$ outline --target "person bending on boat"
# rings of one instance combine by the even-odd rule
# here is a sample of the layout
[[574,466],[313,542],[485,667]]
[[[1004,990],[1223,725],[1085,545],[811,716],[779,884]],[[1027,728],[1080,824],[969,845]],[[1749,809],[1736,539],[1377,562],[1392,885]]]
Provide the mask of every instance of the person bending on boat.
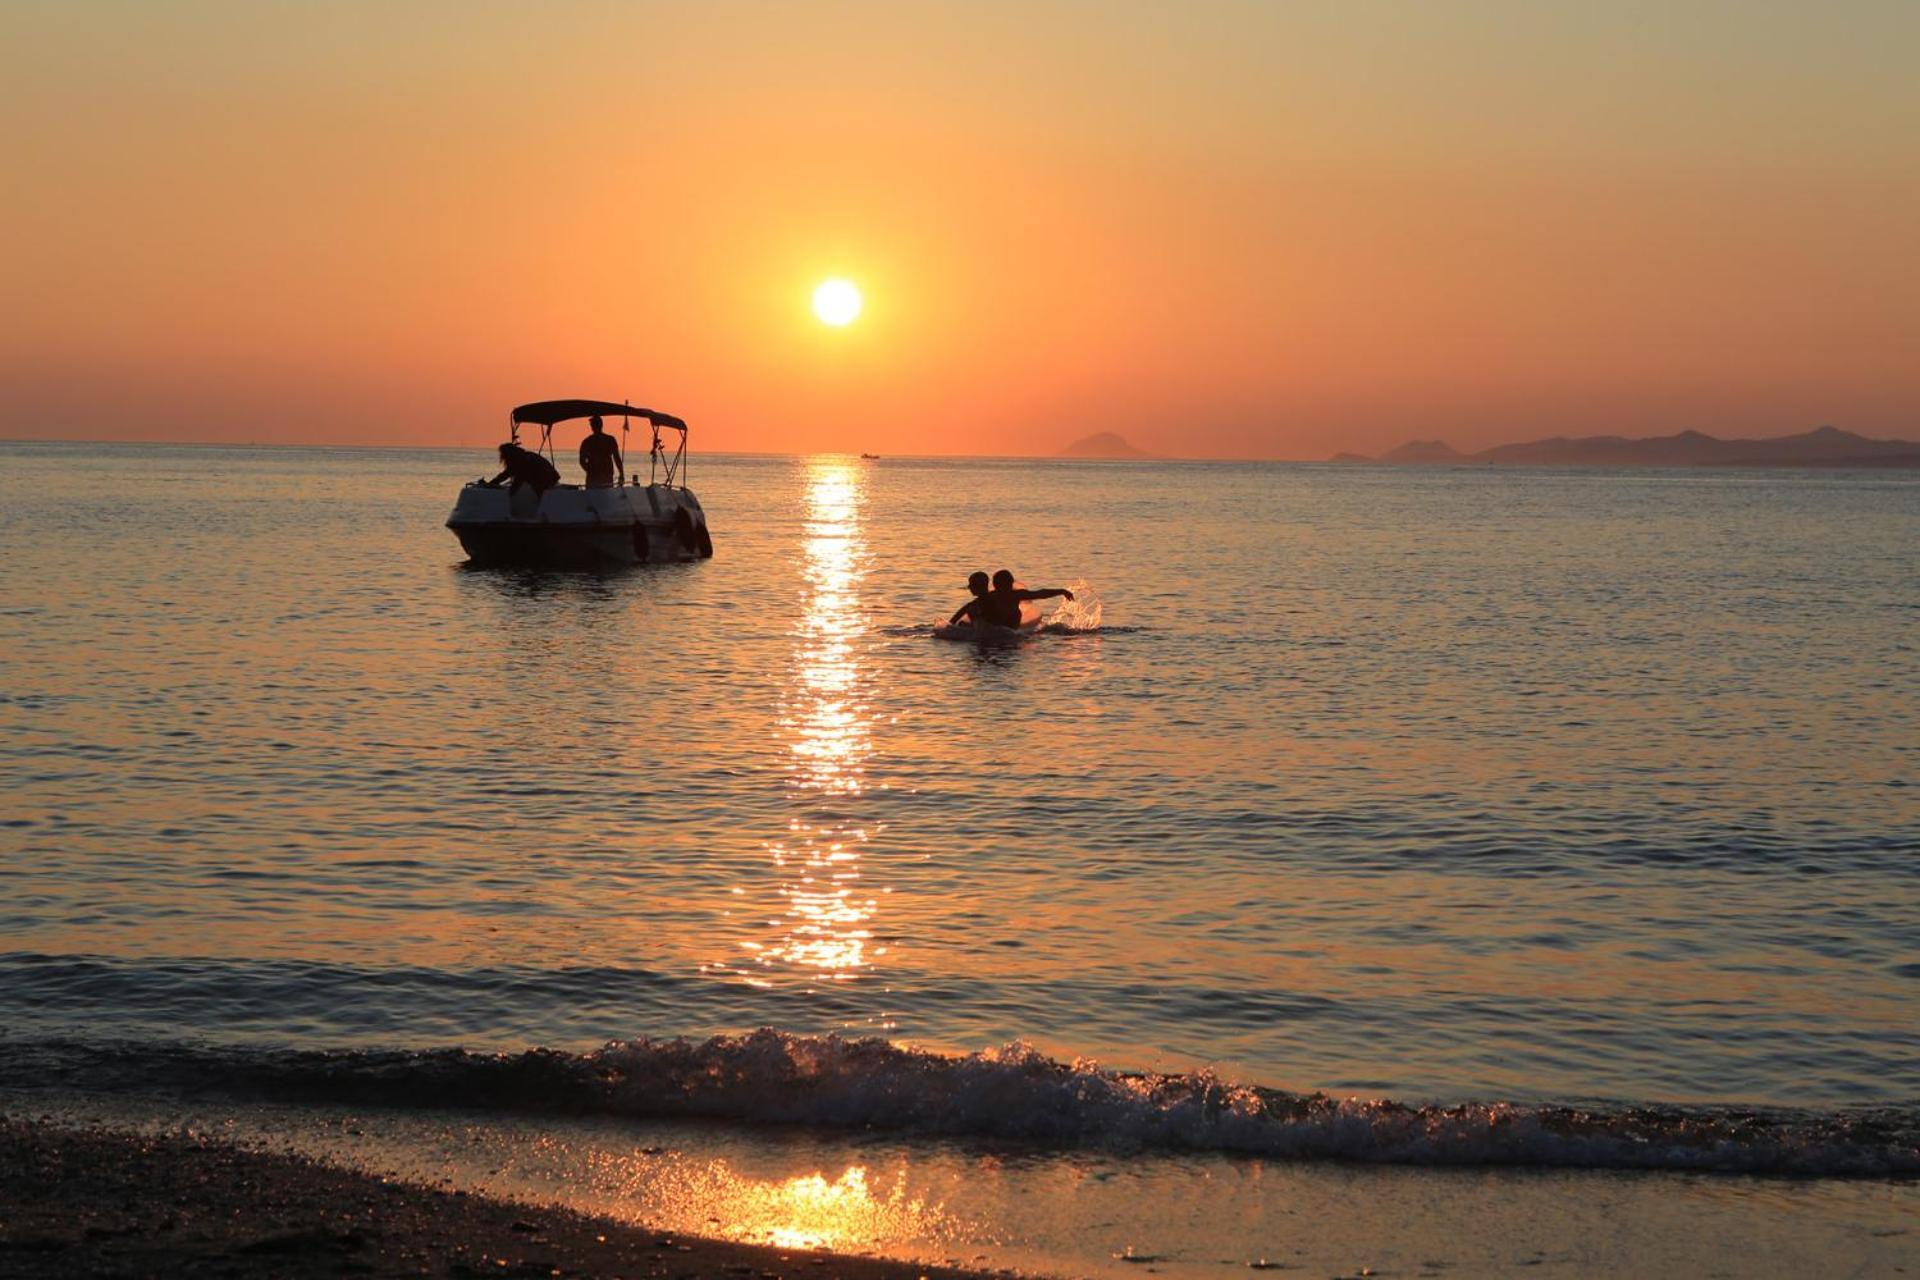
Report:
[[559,474],[556,468],[539,453],[510,442],[501,445],[498,451],[503,470],[490,480],[481,482],[488,487],[499,487],[502,481],[506,481],[510,497],[524,485],[532,489],[537,498],[559,483]]
[[589,418],[590,434],[582,441],[578,453],[579,463],[586,475],[586,488],[612,487],[616,470],[624,485],[624,465],[618,445],[614,438],[604,432],[601,416],[596,415]]
[[967,622],[978,624],[988,621],[989,575],[982,571],[976,571],[969,576],[967,585],[973,597],[952,615],[947,625],[951,627]]

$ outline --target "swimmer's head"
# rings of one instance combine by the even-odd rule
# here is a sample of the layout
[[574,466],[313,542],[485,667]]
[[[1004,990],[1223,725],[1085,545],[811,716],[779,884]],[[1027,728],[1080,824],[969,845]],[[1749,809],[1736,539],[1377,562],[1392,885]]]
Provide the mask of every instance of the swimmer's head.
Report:
[[1004,568],[994,573],[992,580],[993,588],[1000,590],[1007,590],[1012,588],[1014,584],[1014,576],[1010,570]]
[[976,595],[985,594],[989,587],[989,575],[983,571],[974,571],[967,580],[967,588]]

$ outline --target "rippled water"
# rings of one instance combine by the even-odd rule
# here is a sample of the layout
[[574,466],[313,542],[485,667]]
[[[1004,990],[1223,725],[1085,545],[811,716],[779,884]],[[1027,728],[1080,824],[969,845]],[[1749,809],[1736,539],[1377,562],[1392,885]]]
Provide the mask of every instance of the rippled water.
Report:
[[[1887,475],[1426,470],[1227,464],[1132,465],[695,457],[690,478],[716,529],[716,559],[601,576],[467,570],[441,520],[483,454],[12,445],[0,447],[0,1025],[8,1042],[221,1042],[265,1049],[591,1048],[606,1040],[748,1031],[851,1032],[959,1052],[1024,1040],[1051,1058],[1418,1101],[1752,1104],[1791,1108],[1920,1107],[1920,483]],[[1010,565],[1031,585],[1084,585],[1101,627],[984,648],[932,638],[971,569]]]

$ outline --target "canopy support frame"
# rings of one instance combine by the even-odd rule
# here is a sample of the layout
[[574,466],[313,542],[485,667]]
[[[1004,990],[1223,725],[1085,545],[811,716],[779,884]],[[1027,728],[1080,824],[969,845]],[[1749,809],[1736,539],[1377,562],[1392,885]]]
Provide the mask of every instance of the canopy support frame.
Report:
[[[685,489],[688,433],[685,423],[672,415],[662,414],[650,409],[635,409],[628,400],[620,403],[575,400],[539,403],[519,407],[510,413],[510,441],[518,445],[521,425],[539,424],[541,431],[538,449],[558,468],[551,436],[556,423],[595,414],[608,418],[618,413],[621,418],[621,453],[624,460],[630,454],[630,418],[637,415],[646,419],[651,429],[649,485],[658,483],[663,472],[666,486]],[[662,426],[680,432],[677,444],[670,452],[661,441]],[[530,417],[523,421],[520,413],[535,410],[561,411],[564,415],[550,418]]]

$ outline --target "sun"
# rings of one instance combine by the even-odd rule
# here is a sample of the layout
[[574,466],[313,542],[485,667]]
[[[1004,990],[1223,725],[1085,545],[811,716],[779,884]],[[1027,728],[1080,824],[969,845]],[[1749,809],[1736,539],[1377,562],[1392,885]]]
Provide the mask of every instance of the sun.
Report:
[[850,281],[840,278],[832,278],[819,283],[812,296],[812,310],[823,323],[837,327],[845,326],[858,317],[862,309],[862,297],[857,287]]

